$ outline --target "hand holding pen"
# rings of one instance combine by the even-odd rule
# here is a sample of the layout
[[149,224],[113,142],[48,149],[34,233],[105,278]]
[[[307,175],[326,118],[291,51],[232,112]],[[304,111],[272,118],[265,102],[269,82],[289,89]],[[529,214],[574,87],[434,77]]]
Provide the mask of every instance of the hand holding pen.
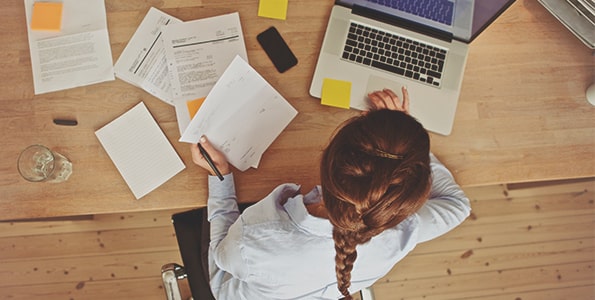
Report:
[[191,147],[192,158],[194,163],[208,171],[211,175],[216,176],[221,180],[223,180],[223,175],[231,173],[229,165],[224,155],[213,147],[203,135],[200,140],[198,144],[192,144]]

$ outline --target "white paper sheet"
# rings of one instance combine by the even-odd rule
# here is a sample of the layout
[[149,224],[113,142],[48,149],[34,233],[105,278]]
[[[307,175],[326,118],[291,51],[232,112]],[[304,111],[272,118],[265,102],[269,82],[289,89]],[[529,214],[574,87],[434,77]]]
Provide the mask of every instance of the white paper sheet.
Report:
[[141,102],[119,117],[95,132],[97,137],[136,198],[139,199],[163,184],[185,168],[184,164],[144,104]]
[[243,172],[250,167],[256,168],[263,153],[286,127],[297,114],[296,110],[261,76],[245,61],[239,55],[232,62],[215,85],[181,137],[180,142],[196,143],[202,135],[206,135],[215,148],[223,152],[230,163]]
[[172,95],[174,100],[180,133],[183,133],[190,121],[190,115],[186,102],[192,100],[206,97],[211,89],[233,59],[237,54],[247,61],[247,54],[238,12],[176,24],[168,25],[162,35],[168,65],[168,69],[172,86]]
[[27,27],[33,75],[35,94],[39,94],[81,86],[92,84],[115,79],[108,33],[104,0],[63,0],[62,27],[61,32],[54,32],[31,30],[30,26],[33,4],[36,0],[24,0],[26,13]]
[[171,89],[171,84],[168,72],[164,46],[161,38],[164,27],[172,24],[181,23],[182,21],[158,10],[152,6],[118,59],[114,67],[116,77],[143,89],[161,100],[171,105],[174,105]]

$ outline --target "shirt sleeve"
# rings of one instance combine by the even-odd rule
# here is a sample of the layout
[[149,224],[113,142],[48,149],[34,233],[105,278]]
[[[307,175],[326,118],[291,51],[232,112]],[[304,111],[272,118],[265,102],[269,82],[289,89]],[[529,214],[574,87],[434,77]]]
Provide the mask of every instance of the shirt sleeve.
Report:
[[[240,216],[240,212],[238,207],[234,179],[231,173],[224,176],[224,180],[220,180],[215,176],[208,176],[208,183],[209,193],[207,205],[208,213],[208,219],[210,223],[210,234],[209,255],[208,260],[211,290],[217,299],[226,297],[226,295],[232,295],[233,291],[237,291],[243,283],[235,278],[229,272],[220,266],[226,264],[226,252],[233,252],[234,256],[239,249],[233,246],[228,249],[220,249],[226,248],[224,240],[228,235],[232,226]],[[233,257],[237,259],[237,256]]]
[[418,242],[424,242],[433,239],[446,233],[460,224],[469,216],[471,209],[469,200],[460,187],[455,181],[449,170],[432,154],[431,155],[432,184],[429,199],[426,203],[417,213],[419,223]]
[[238,219],[240,212],[238,207],[233,174],[231,173],[224,176],[224,180],[220,180],[215,176],[208,176],[208,184],[209,192],[207,205],[208,213],[208,219],[210,223],[210,248],[216,247],[227,234],[230,226]]

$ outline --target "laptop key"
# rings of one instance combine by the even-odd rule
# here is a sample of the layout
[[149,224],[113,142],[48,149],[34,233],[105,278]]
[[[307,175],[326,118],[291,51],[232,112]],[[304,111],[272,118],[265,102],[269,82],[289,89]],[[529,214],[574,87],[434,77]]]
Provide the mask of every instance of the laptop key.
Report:
[[405,71],[403,68],[397,67],[387,64],[375,61],[373,61],[371,65],[372,66],[383,70],[401,75],[404,75]]
[[428,70],[427,72],[428,76],[430,76],[436,78],[441,78],[441,74],[432,70]]

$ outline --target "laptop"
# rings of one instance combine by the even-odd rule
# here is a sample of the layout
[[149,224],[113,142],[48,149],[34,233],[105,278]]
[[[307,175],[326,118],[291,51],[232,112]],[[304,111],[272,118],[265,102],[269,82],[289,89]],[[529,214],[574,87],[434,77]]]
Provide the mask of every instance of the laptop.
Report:
[[470,42],[474,40],[481,32],[512,4],[515,0],[337,0],[333,6],[320,53],[310,87],[310,94],[320,99],[325,78],[352,82],[350,107],[365,111],[368,107],[366,95],[370,92],[388,87],[400,95],[402,86],[406,86],[411,98],[410,112],[427,130],[443,135],[450,135],[452,129]]
[[595,50],[595,1],[591,0],[569,0],[565,1],[555,0],[537,0],[572,33],[589,48]]

